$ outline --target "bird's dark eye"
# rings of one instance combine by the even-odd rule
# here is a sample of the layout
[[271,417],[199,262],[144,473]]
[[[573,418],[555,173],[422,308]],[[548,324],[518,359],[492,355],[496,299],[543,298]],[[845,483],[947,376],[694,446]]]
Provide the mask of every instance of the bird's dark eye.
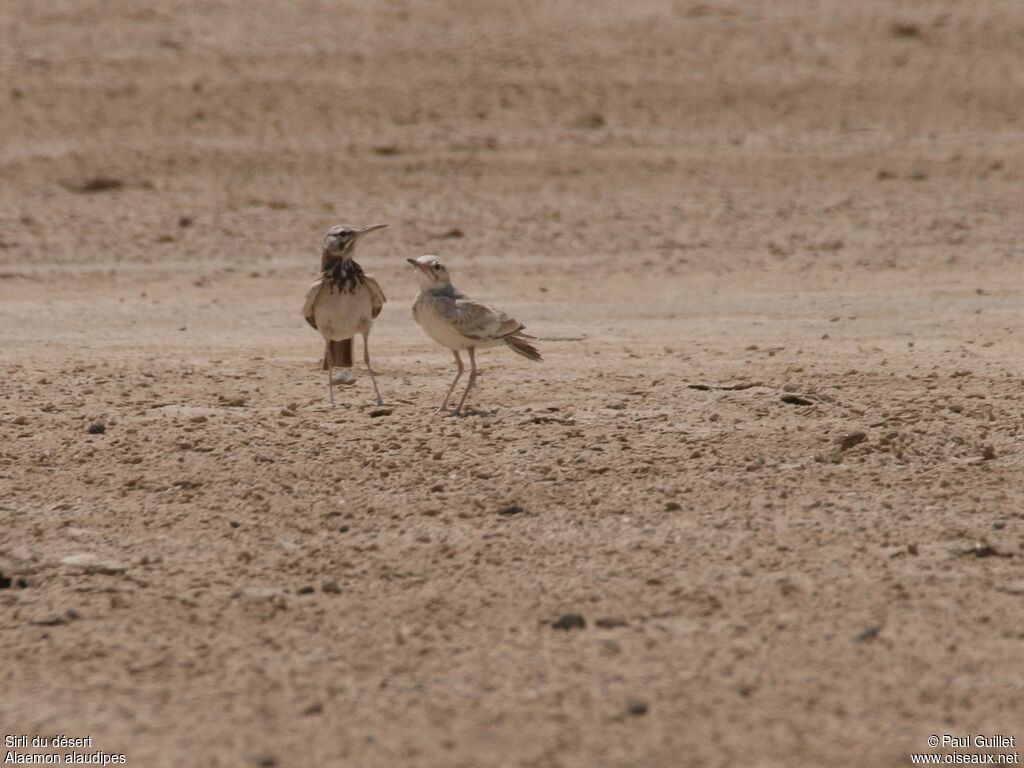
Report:
[[442,267],[438,264],[435,264],[434,267],[435,270],[440,270],[441,268]]

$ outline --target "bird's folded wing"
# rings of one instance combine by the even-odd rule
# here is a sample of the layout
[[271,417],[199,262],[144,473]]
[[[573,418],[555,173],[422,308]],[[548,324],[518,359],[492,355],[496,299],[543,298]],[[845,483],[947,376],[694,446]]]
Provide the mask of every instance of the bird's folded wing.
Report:
[[380,286],[374,278],[367,274],[364,274],[365,280],[371,294],[372,318],[376,318],[381,312],[383,306],[386,301],[386,297]]
[[469,338],[482,341],[499,339],[516,332],[524,326],[503,312],[466,298],[457,298],[445,312],[446,318],[458,332]]
[[303,315],[307,322],[315,329],[317,328],[315,318],[314,308],[318,296],[321,290],[326,283],[325,275],[321,274],[311,285],[306,294],[303,310]]

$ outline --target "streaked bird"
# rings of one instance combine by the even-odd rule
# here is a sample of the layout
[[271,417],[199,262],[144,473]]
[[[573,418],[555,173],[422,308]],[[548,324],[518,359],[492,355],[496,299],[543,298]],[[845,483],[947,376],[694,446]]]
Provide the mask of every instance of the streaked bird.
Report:
[[352,259],[356,244],[367,233],[384,228],[386,224],[374,224],[357,229],[346,225],[334,226],[324,235],[320,274],[307,291],[303,313],[307,322],[324,337],[325,351],[322,368],[327,371],[330,405],[334,405],[332,373],[334,367],[351,368],[353,359],[353,338],[358,332],[363,338],[364,360],[372,382],[378,405],[383,403],[370,362],[368,347],[368,338],[373,321],[380,313],[386,298],[378,283]]
[[535,361],[541,361],[541,353],[529,342],[533,337],[523,333],[524,325],[503,312],[472,300],[453,287],[447,270],[435,255],[407,259],[417,270],[420,290],[412,309],[413,317],[428,335],[440,344],[452,350],[457,367],[457,372],[438,411],[444,411],[457,383],[465,370],[459,351],[467,350],[470,362],[469,380],[453,415],[460,415],[477,376],[475,349],[504,345],[526,358]]

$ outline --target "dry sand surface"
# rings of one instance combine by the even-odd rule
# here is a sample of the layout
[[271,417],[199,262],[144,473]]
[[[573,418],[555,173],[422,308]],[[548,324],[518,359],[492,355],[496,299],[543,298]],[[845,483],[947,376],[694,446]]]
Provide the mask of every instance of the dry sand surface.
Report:
[[[905,766],[931,734],[1024,734],[1024,566],[1022,232],[1024,6],[1014,0],[794,0],[438,2],[7,0],[0,16],[0,733],[84,736],[135,766],[533,766]],[[359,257],[390,297],[370,340],[387,409],[377,410],[364,372],[327,408],[319,338],[299,314],[328,225],[383,222],[391,228],[366,239]],[[541,338],[542,364],[490,349],[467,418],[434,414],[453,371],[450,354],[426,339],[408,312],[417,287],[405,257],[438,252],[463,290],[512,312]]]

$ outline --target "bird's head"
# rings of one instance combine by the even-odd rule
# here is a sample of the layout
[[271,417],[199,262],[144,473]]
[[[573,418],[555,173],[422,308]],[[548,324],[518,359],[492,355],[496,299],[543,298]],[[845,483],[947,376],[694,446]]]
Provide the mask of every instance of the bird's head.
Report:
[[407,261],[416,268],[419,281],[423,288],[434,288],[443,287],[450,284],[450,277],[447,270],[435,255],[425,255],[417,258],[408,258]]
[[324,257],[339,258],[350,257],[354,250],[357,240],[367,233],[386,227],[386,224],[374,224],[360,228],[356,228],[346,225],[337,225],[328,230],[323,240],[323,253]]

